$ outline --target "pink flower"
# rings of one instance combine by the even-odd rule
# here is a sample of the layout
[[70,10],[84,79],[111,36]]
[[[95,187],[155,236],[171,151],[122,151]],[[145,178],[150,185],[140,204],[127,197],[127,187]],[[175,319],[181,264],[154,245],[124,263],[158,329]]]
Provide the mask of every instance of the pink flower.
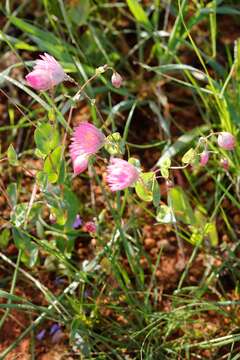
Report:
[[91,233],[95,233],[97,228],[95,223],[91,221],[87,222],[84,224],[83,230],[85,230],[87,232]]
[[53,57],[46,53],[44,55],[40,55],[40,59],[36,60],[36,64],[32,72],[31,72],[26,76],[26,80],[28,84],[32,87],[37,90],[44,90],[42,91],[48,90],[52,88],[63,81],[67,77],[62,67]]
[[222,132],[218,135],[218,139],[217,139],[219,147],[220,147],[226,150],[233,150],[236,144],[235,138],[231,133],[227,132]]
[[122,78],[120,74],[116,72],[114,72],[111,78],[112,85],[117,88],[120,88],[122,84],[123,79]]
[[203,151],[200,155],[200,164],[201,166],[205,166],[208,162],[209,158],[209,152],[205,150],[206,151]]
[[72,139],[72,142],[70,146],[70,154],[73,164],[74,174],[79,174],[84,171],[85,171],[88,165],[88,160],[90,156],[94,154],[103,146],[105,139],[104,134],[97,128],[93,125],[87,122],[82,122],[79,126],[75,128]]
[[111,158],[110,163],[107,168],[107,181],[111,191],[123,190],[124,189],[132,185],[138,180],[139,176],[139,172],[137,168],[131,164],[124,160],[117,158]]

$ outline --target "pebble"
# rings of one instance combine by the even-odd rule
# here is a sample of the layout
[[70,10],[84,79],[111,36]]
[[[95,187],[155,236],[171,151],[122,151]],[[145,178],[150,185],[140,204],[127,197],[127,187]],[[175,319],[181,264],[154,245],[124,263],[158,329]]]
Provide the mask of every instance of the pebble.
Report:
[[167,239],[161,239],[163,240],[159,240],[157,243],[158,250],[159,249],[164,248],[162,249],[168,252],[174,252],[175,250],[175,246],[171,245]]
[[151,249],[155,247],[156,245],[156,240],[152,238],[146,238],[144,241],[145,248],[147,249]]
[[235,224],[240,224],[240,214],[236,214],[235,216],[234,214],[233,220]]

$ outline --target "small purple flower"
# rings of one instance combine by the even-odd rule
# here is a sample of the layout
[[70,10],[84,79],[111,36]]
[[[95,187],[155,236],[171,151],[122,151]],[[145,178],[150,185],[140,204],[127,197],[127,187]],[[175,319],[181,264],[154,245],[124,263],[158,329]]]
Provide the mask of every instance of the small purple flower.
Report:
[[218,136],[217,142],[218,142],[219,147],[220,147],[226,150],[233,150],[235,148],[236,142],[235,138],[231,133],[227,132],[221,132]]
[[65,282],[64,279],[59,276],[55,278],[57,279],[54,280],[54,284],[57,286],[58,286],[64,283]]
[[82,227],[82,221],[79,214],[77,214],[74,222],[72,226],[74,229],[78,229],[81,225]]
[[54,323],[51,327],[49,333],[51,335],[55,334],[56,332],[60,330],[60,325],[56,323]]
[[46,329],[42,329],[36,336],[36,339],[40,341],[42,341],[45,336],[46,332]]
[[200,155],[200,164],[201,166],[205,166],[208,162],[209,158],[209,152],[207,150],[203,151]]

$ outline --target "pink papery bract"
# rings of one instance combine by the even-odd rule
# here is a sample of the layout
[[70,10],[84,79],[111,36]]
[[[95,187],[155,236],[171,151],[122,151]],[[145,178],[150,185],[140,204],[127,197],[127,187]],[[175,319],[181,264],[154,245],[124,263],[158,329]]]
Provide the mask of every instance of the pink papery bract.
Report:
[[78,174],[86,170],[88,164],[88,160],[90,156],[94,154],[104,145],[105,137],[103,133],[97,128],[93,125],[87,122],[83,122],[75,128],[72,138],[72,141],[70,147],[70,154],[73,164],[75,174]]
[[40,59],[36,60],[36,63],[32,72],[30,72],[26,77],[27,84],[37,90],[41,90],[43,91],[51,89],[60,83],[65,79],[66,75],[62,67],[53,57],[46,53],[44,55],[40,55]]
[[236,142],[235,138],[231,133],[227,132],[222,132],[218,135],[218,139],[217,139],[219,147],[220,147],[226,150],[233,150],[235,148]]
[[111,191],[115,191],[122,190],[128,187],[133,185],[139,178],[139,172],[137,168],[128,162],[124,160],[117,158],[111,158],[110,163],[107,168],[107,182],[109,186]]

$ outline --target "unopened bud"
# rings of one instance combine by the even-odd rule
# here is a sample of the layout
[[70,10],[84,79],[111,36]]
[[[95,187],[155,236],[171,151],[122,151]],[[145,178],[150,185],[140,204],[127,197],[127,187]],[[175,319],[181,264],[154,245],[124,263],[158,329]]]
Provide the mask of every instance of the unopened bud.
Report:
[[166,186],[167,190],[168,190],[174,187],[174,183],[170,180],[167,180],[166,182]]
[[56,222],[56,216],[55,215],[51,213],[49,216],[49,220],[51,224],[55,224]]
[[112,75],[111,79],[112,85],[116,88],[120,88],[122,84],[123,80],[120,74],[116,72],[115,71]]
[[217,139],[219,147],[220,147],[226,150],[233,150],[236,144],[236,142],[235,138],[231,133],[227,132],[222,132],[218,135],[218,139]]
[[205,150],[206,151],[203,151],[200,155],[200,164],[201,166],[205,166],[208,162],[209,158],[209,152]]
[[229,168],[229,163],[227,159],[221,159],[220,162],[221,165],[224,170],[228,170]]

